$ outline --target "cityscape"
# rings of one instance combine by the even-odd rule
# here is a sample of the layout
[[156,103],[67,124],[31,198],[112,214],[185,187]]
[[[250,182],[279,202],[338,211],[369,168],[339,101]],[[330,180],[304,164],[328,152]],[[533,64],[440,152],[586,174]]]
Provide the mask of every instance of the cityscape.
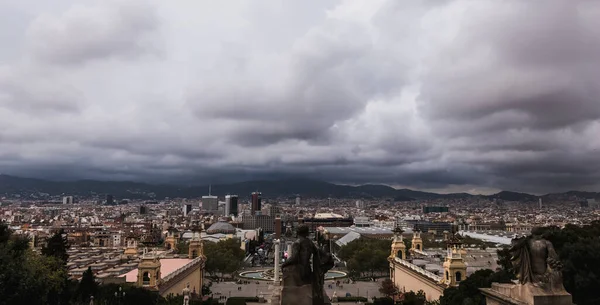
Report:
[[[438,301],[447,289],[458,286],[463,276],[467,278],[477,272],[502,270],[502,259],[499,255],[510,246],[513,239],[529,235],[536,227],[564,228],[570,226],[598,226],[600,210],[594,193],[572,192],[542,196],[506,192],[488,196],[453,196],[428,199],[402,198],[374,198],[368,194],[356,198],[310,197],[292,193],[274,197],[259,190],[246,194],[214,195],[227,191],[211,185],[205,190],[205,195],[193,198],[133,199],[98,193],[90,196],[54,195],[34,192],[31,184],[18,191],[1,196],[0,219],[15,235],[26,237],[33,252],[44,251],[57,231],[69,244],[65,268],[70,281],[80,282],[89,269],[99,284],[139,287],[155,292],[166,300],[180,294],[187,284],[195,299],[227,301],[248,298],[247,304],[271,302],[281,278],[273,274],[275,266],[290,257],[298,226],[307,226],[313,239],[325,235],[336,265],[326,274],[326,292],[338,300],[363,300],[367,302],[391,296],[395,300],[406,299],[410,292],[423,292],[426,303]],[[371,270],[356,265],[350,249],[364,243],[376,242],[371,247],[382,247],[385,251]],[[228,256],[225,243],[235,248],[238,256],[223,258],[237,260],[224,267],[210,255]],[[389,293],[382,288],[382,281],[389,278],[398,289],[396,293]],[[457,273],[449,262],[457,265],[462,275],[446,280],[442,276],[448,270]],[[446,251],[456,247],[460,260]],[[401,274],[401,268],[409,268],[412,273]],[[156,277],[148,276],[159,271]],[[507,196],[513,199],[498,199]]]
[[562,0],[531,1],[463,0],[425,1],[371,0],[248,1],[72,0],[36,1],[1,0],[0,9],[0,305],[576,305],[600,305],[600,68],[600,1]]

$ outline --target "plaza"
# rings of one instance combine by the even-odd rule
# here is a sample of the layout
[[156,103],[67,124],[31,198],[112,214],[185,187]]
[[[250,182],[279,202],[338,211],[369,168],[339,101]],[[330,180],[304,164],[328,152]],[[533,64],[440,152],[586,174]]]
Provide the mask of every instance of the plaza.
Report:
[[[271,291],[273,286],[273,282],[261,281],[251,281],[247,284],[238,284],[235,282],[222,282],[218,283],[214,282],[211,288],[214,297],[222,296],[229,297],[253,297],[263,295],[267,297],[271,295]],[[374,297],[382,297],[381,293],[378,291],[381,279],[377,282],[356,282],[352,284],[341,284],[341,287],[335,287],[335,283],[330,281],[326,282],[324,287],[329,297],[331,297],[336,290],[338,297],[343,297],[348,293],[352,296],[359,296],[371,298]],[[332,284],[332,288],[328,287]]]

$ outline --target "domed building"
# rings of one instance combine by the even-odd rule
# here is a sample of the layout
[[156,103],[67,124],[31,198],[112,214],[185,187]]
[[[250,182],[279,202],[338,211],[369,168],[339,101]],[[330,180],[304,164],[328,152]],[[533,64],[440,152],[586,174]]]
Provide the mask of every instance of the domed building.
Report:
[[206,231],[207,235],[218,234],[236,234],[237,231],[235,227],[227,222],[221,219],[219,221],[211,225]]

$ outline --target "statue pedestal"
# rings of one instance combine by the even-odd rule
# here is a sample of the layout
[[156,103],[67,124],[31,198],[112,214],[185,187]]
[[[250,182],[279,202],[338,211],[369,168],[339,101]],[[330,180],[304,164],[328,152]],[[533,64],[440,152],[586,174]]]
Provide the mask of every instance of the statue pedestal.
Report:
[[492,288],[482,288],[480,289],[486,298],[486,304],[491,305],[573,305],[571,295],[563,289],[558,291],[549,291],[535,286],[531,284],[510,284],[492,283]]
[[330,305],[331,303],[325,291],[324,292],[324,303],[320,304],[313,304],[312,291],[312,285],[308,284],[309,285],[297,286],[283,286],[281,294],[281,305]]
[[285,304],[286,305],[313,305],[312,292],[312,287],[309,283],[308,285],[298,286],[284,286],[281,293],[281,305]]

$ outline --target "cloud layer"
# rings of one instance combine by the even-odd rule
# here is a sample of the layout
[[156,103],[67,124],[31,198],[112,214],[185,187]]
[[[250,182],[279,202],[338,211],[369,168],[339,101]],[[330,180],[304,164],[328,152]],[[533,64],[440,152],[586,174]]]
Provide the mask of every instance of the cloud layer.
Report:
[[534,1],[321,1],[226,1],[181,1],[176,7],[163,1],[58,1],[52,5],[30,5],[11,0],[0,3],[0,38],[4,47],[0,54],[0,172],[60,179],[90,178],[199,183],[297,175],[347,183],[375,182],[421,189],[480,192],[499,189],[540,192],[574,189],[600,189],[600,3],[589,1],[550,0],[541,5]]

